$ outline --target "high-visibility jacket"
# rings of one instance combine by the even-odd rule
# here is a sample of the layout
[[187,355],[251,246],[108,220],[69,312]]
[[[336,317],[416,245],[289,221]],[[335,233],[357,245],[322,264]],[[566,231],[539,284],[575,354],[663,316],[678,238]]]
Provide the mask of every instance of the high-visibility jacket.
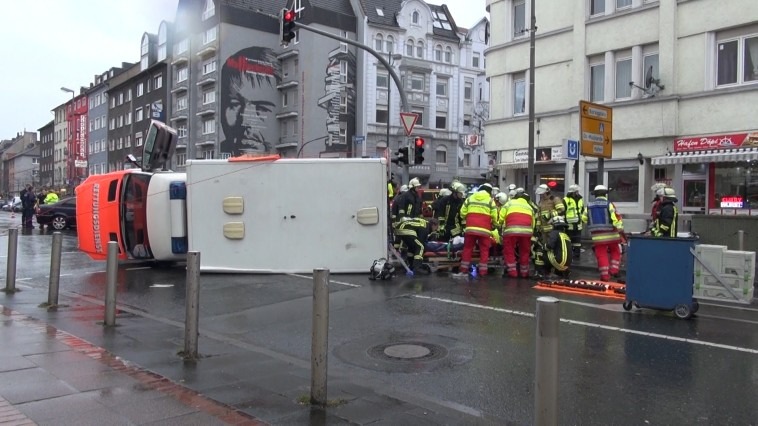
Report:
[[560,197],[550,195],[546,198],[541,200],[538,205],[539,209],[538,219],[540,230],[545,233],[549,232],[552,228],[551,218],[558,216],[565,216],[565,206]]
[[585,207],[583,199],[580,194],[575,196],[569,195],[563,199],[565,206],[565,216],[570,230],[582,230],[582,217]]
[[678,210],[674,203],[678,200],[675,199],[665,198],[659,202],[657,217],[653,225],[652,234],[657,237],[664,237],[677,238],[677,232]]
[[44,200],[44,204],[52,204],[56,203],[60,200],[59,199],[56,193],[52,192],[49,192],[46,196]]
[[388,198],[391,199],[394,197],[394,190],[392,184],[393,183],[388,183],[387,189],[388,193]]
[[464,201],[460,211],[460,217],[465,223],[464,235],[475,234],[491,237],[491,232],[498,222],[496,205],[489,192],[485,190],[474,193]]
[[593,243],[620,243],[622,239],[620,233],[623,232],[623,223],[620,217],[616,212],[614,204],[608,201],[606,196],[598,196],[595,200],[587,204],[587,207],[582,217],[582,221],[588,225],[587,228],[590,231]]
[[532,236],[535,224],[535,220],[534,211],[528,200],[518,196],[509,200],[501,210],[501,222],[503,225],[503,234],[517,236]]

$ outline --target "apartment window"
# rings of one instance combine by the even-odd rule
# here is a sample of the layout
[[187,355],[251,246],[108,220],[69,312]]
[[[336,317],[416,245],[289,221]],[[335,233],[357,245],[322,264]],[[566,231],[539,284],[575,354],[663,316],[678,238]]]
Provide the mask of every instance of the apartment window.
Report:
[[184,95],[177,98],[177,108],[176,106],[177,111],[181,111],[187,109],[188,105],[188,99],[186,95]]
[[416,56],[419,58],[423,58],[424,56],[424,44],[422,41],[418,41],[417,43],[416,52]]
[[210,104],[215,102],[215,89],[211,89],[209,90],[203,91],[203,104]]
[[616,9],[618,10],[620,9],[631,8],[632,4],[632,0],[616,0]]
[[417,118],[416,126],[422,127],[424,126],[423,119],[424,110],[419,108],[414,108],[413,107],[412,112],[418,115],[418,120]]
[[215,59],[211,59],[213,60],[208,61],[203,64],[203,75],[209,74],[210,73],[216,71],[216,63]]
[[377,74],[376,78],[376,84],[377,88],[388,88],[389,80],[388,81],[389,77],[387,74]]
[[179,153],[177,154],[176,155],[176,160],[177,166],[185,166],[186,164],[186,153]]
[[119,137],[117,141],[117,145],[116,149],[122,149],[123,147],[123,137]]
[[595,102],[602,102],[604,98],[605,70],[605,65],[603,64],[590,65],[590,101]]
[[183,39],[175,45],[175,54],[179,55],[187,51],[188,49],[189,43],[188,39]]
[[632,81],[632,58],[625,58],[616,61],[615,86],[616,90],[615,91],[616,99],[622,99],[631,98],[631,91],[632,87],[628,83]]
[[216,127],[216,123],[214,118],[210,118],[210,119],[203,120],[203,134],[205,135],[215,133]]
[[388,121],[388,111],[384,109],[378,109],[377,107],[376,112],[376,123],[387,123]]
[[412,90],[424,91],[424,74],[418,73],[413,73],[411,79],[411,86]]
[[753,35],[743,36],[735,39],[719,41],[717,44],[717,85],[740,84],[758,81],[758,35],[754,34]]
[[117,117],[117,127],[119,128],[123,126],[124,119],[123,115]]
[[381,52],[383,48],[383,38],[382,34],[377,34],[375,38],[375,50],[379,52]]
[[124,147],[127,148],[131,147],[131,135],[127,135],[125,141]]
[[159,74],[153,78],[153,87],[154,89],[158,89],[162,87],[162,74]]
[[434,59],[437,61],[442,61],[442,48],[440,45],[436,45],[434,51]]
[[207,44],[216,40],[217,32],[217,27],[213,26],[215,27],[210,28],[204,32],[203,37],[203,44]]
[[[112,96],[110,104],[110,108],[115,108],[116,104],[115,101],[117,100],[113,97]],[[59,120],[59,122],[61,121],[63,120]]]
[[140,107],[135,110],[135,122],[137,122],[142,121],[144,117],[143,114],[143,109]]
[[436,95],[439,96],[446,97],[447,95],[448,89],[448,80],[446,79],[438,79],[436,85]]
[[142,146],[143,144],[143,137],[141,133],[137,133],[139,134],[135,135],[135,146],[138,147]]
[[481,67],[480,66],[480,54],[478,53],[473,53],[472,60],[472,67],[477,68]]
[[592,16],[601,15],[605,13],[605,0],[589,0],[590,2],[590,16]]
[[388,53],[393,53],[394,51],[394,39],[392,36],[388,35],[386,38],[385,43],[386,50],[384,50]]
[[144,83],[139,83],[137,87],[137,97],[143,96],[144,92]]
[[446,129],[446,116],[442,115],[437,115],[436,117],[435,124],[435,128],[438,129]]
[[204,9],[202,13],[202,20],[204,21],[208,19],[213,16],[214,16],[215,12],[215,6],[213,0],[206,0]]
[[187,80],[188,76],[188,67],[184,66],[185,67],[181,67],[176,70],[176,82],[179,83]]
[[115,140],[110,140],[109,143],[109,151],[114,151],[115,149]]
[[285,90],[282,94],[282,107],[287,107],[289,103],[289,93],[286,91]]
[[447,160],[446,151],[444,148],[440,147],[435,152],[435,162],[438,164],[447,164]]
[[451,47],[446,47],[445,52],[445,62],[448,63],[452,63],[452,51]]
[[128,102],[132,100],[132,90],[130,87],[127,91],[126,95],[126,99],[124,99]]
[[473,90],[473,82],[467,80],[464,84],[464,99],[469,101],[472,100]]
[[116,127],[116,119],[114,118],[112,118],[110,119],[109,130],[114,130]]
[[514,32],[513,37],[516,38],[521,37],[526,35],[526,6],[524,0],[518,0],[513,2],[513,30]]
[[203,151],[203,159],[213,159],[215,151],[213,150]]
[[409,39],[406,43],[406,56],[411,57],[413,56],[414,52],[414,45],[413,40],[411,40]]
[[181,124],[177,126],[177,134],[179,138],[183,138],[187,136],[187,124]]
[[515,74],[513,80],[513,94],[514,92],[513,103],[514,101],[513,107],[514,115],[521,114],[525,113],[526,85],[525,73]]
[[118,98],[117,105],[119,105],[123,104],[124,100],[124,96],[123,92],[121,93],[119,93]]
[[127,112],[125,115],[125,123],[126,125],[130,125],[132,122],[132,114],[131,112]]
[[412,23],[414,24],[418,24],[419,22],[419,13],[416,11],[415,10],[412,14]]
[[471,115],[464,115],[463,122],[463,126],[466,127],[470,127],[471,125]]

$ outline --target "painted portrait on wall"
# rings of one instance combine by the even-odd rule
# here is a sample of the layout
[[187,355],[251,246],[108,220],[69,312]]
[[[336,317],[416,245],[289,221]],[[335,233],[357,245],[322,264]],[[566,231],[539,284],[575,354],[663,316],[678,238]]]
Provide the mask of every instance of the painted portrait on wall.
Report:
[[265,47],[250,47],[241,50],[227,58],[221,69],[220,117],[224,140],[220,144],[220,152],[236,156],[247,153],[273,153],[278,128],[274,117],[277,106],[276,102],[278,95],[276,87],[281,81],[281,72],[280,65],[273,50]]

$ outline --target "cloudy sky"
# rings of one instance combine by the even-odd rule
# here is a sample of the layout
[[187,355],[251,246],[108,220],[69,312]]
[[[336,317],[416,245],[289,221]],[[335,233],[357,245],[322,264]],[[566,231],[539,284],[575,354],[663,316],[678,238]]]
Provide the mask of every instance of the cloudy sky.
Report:
[[[23,130],[35,131],[54,118],[50,110],[70,99],[71,94],[62,92],[60,87],[67,87],[78,91],[80,86],[88,86],[95,75],[121,63],[138,61],[141,36],[146,31],[156,33],[162,19],[173,20],[178,0],[34,0],[18,1],[4,0],[0,18],[0,57],[4,59],[0,71],[0,139],[10,139]],[[434,4],[447,4],[459,26],[470,27],[485,15],[485,0],[429,0]]]

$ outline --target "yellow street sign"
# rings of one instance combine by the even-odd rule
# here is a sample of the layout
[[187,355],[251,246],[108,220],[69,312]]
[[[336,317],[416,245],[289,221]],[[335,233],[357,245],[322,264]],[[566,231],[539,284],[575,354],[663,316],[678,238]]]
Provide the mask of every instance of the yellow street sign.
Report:
[[612,108],[605,106],[584,101],[580,101],[579,107],[580,111],[580,133],[581,155],[603,158],[612,158]]

